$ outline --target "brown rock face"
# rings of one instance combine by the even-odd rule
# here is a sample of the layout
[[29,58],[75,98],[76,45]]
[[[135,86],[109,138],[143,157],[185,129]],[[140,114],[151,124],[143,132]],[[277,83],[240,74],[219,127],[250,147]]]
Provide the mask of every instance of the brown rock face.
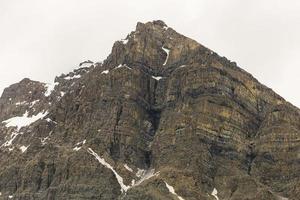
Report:
[[68,74],[57,77],[52,85],[33,81],[26,79],[6,89],[0,99],[0,159],[0,199],[20,199],[24,200],[43,199],[51,200],[62,199],[70,199],[183,200],[211,200],[215,199],[230,200],[278,200],[282,199],[299,200],[300,193],[300,111],[233,63],[193,40],[181,35],[161,21],[138,23],[135,31],[131,32],[125,40],[118,41],[113,45],[112,52],[103,63],[84,62],[80,64],[80,68]]

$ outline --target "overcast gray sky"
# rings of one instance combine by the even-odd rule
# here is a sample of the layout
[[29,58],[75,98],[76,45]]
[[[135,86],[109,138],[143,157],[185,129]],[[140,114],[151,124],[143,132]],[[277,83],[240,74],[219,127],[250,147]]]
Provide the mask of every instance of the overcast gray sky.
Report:
[[45,82],[52,82],[55,76],[70,71],[78,66],[79,62],[89,59],[93,61],[100,61],[106,58],[111,49],[113,42],[124,37],[135,28],[137,21],[143,22],[161,19],[179,32],[196,40],[202,44],[233,61],[237,62],[239,66],[251,73],[261,82],[274,90],[287,100],[300,107],[300,93],[298,89],[300,85],[300,0],[180,0],[64,0],[0,0],[0,94],[5,87],[26,77]]

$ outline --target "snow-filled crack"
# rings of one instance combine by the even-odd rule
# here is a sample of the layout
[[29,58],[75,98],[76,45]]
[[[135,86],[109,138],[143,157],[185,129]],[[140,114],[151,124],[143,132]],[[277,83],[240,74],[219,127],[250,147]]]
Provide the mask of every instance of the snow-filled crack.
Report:
[[[107,162],[106,162],[104,158],[102,158],[95,152],[90,148],[88,148],[88,153],[89,153],[95,157],[98,161],[101,164],[112,171],[116,177],[117,180],[121,188],[121,192],[124,193],[125,193],[131,188],[139,185],[143,182],[155,176],[159,176],[159,172],[156,172],[156,174],[154,169],[144,170],[138,169],[138,171],[136,174],[136,176],[140,179],[136,181],[134,179],[132,180],[131,185],[125,185],[123,179],[111,165]],[[126,169],[125,165],[124,166]]]
[[176,196],[179,200],[184,200],[184,198],[183,198],[176,193],[174,187],[173,187],[170,185],[165,181],[165,184],[169,191],[171,193]]
[[211,195],[215,197],[216,200],[219,200],[218,195],[217,197],[218,192],[216,188],[214,188],[211,194]]
[[169,57],[170,50],[164,47],[161,48],[167,53],[167,56],[164,63],[162,64],[165,65],[166,65],[168,61]]

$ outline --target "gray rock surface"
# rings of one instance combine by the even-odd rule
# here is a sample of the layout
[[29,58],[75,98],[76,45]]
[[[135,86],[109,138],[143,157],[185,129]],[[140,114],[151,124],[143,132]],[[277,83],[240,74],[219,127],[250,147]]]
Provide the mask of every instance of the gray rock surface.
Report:
[[174,200],[222,200],[277,200],[286,198],[296,200],[300,199],[300,111],[235,64],[193,40],[181,35],[160,20],[146,23],[138,23],[135,30],[123,40],[114,43],[111,53],[103,63],[82,62],[79,68],[66,75],[57,76],[54,84],[47,84],[25,79],[5,89],[0,99],[0,200],[9,199],[31,200],[39,199],[54,200],[59,199]]

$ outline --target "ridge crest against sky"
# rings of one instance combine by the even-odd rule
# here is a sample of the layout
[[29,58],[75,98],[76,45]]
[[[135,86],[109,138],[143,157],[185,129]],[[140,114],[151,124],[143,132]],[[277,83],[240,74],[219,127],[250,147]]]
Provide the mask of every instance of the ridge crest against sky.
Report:
[[78,67],[79,63],[85,60],[100,61],[107,57],[114,42],[123,38],[134,29],[138,21],[145,22],[160,19],[180,33],[195,40],[230,60],[237,62],[239,66],[249,72],[261,82],[271,88],[290,102],[300,107],[300,94],[298,90],[300,83],[300,17],[300,1],[296,0],[253,0],[249,1],[231,0],[224,1],[214,0],[191,0],[187,1],[169,0],[161,1],[157,0],[149,1],[134,0],[126,1],[66,0],[62,1],[56,0],[29,0],[25,1],[9,0],[0,1],[0,24],[1,28],[0,37],[0,68],[1,72],[0,93],[6,87],[21,80],[25,77],[44,82],[52,82],[55,76],[72,70]]

